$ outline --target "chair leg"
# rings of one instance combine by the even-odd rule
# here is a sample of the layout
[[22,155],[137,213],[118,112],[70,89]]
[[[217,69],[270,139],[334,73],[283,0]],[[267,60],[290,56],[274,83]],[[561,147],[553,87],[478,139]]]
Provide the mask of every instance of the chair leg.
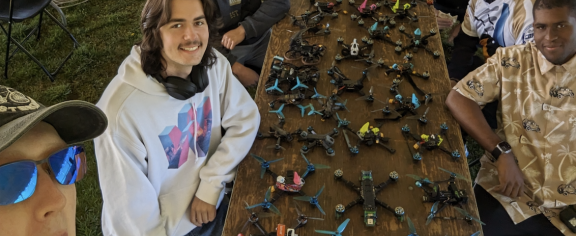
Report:
[[43,15],[44,11],[41,11],[39,18],[39,22],[37,27],[38,29],[37,36],[36,40],[38,41],[40,39],[41,29]]

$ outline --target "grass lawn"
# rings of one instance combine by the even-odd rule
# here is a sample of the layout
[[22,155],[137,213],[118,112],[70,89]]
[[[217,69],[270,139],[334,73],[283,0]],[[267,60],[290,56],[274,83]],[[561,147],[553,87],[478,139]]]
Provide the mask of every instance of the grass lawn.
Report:
[[[49,106],[67,100],[76,99],[96,103],[109,82],[116,74],[119,66],[123,60],[129,53],[132,45],[140,39],[139,18],[145,1],[126,0],[122,1],[112,0],[92,0],[79,5],[63,9],[67,18],[68,28],[79,42],[80,46],[56,77],[56,81],[52,83],[39,67],[23,53],[16,54],[10,61],[8,79],[3,78],[6,39],[6,35],[0,33],[0,60],[1,70],[0,83],[18,90],[34,98],[45,105]],[[102,235],[100,219],[102,202],[97,173],[92,142],[86,144],[89,160],[89,172],[85,179],[76,185],[78,194],[77,215],[77,234],[83,236]],[[45,16],[42,28],[42,35],[40,41],[30,40],[23,45],[52,71],[55,67],[71,48],[72,43],[65,33]],[[13,29],[13,38],[22,39],[38,22],[36,18],[16,25]],[[472,145],[469,139],[468,148],[471,154],[469,160],[479,157],[484,151],[477,145]],[[59,17],[54,10],[50,10],[55,16]],[[254,89],[250,89],[251,94],[254,94]],[[471,170],[475,176],[476,170]]]

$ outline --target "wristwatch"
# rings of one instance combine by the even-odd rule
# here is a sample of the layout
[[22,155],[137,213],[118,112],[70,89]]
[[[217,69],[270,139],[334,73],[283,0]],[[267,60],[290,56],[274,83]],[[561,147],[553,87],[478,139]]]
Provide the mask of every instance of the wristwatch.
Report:
[[512,151],[511,148],[510,144],[504,141],[499,143],[498,143],[495,148],[491,151],[491,155],[494,157],[490,160],[493,162],[497,161],[500,155],[505,153],[509,153]]

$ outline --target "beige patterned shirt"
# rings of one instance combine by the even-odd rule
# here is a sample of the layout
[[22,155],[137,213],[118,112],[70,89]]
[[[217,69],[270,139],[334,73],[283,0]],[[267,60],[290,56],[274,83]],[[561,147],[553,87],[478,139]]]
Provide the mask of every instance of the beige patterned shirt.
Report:
[[498,126],[496,133],[510,144],[520,167],[530,185],[526,185],[528,192],[516,199],[507,197],[491,190],[499,184],[497,168],[487,157],[488,151],[481,159],[482,166],[475,180],[502,204],[512,219],[517,224],[532,216],[542,213],[558,228],[566,235],[575,235],[559,220],[559,212],[568,205],[576,204],[576,99],[573,94],[576,89],[576,56],[561,66],[554,65],[545,59],[532,42],[527,44],[498,49],[495,55],[489,58],[487,63],[469,74],[453,88],[464,96],[483,106],[487,103],[498,100]]

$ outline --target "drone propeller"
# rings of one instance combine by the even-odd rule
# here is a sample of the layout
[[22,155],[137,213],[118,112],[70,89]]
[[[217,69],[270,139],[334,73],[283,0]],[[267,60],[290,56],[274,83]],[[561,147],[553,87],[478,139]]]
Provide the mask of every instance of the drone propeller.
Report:
[[293,88],[292,86],[291,90],[294,90],[298,88],[303,88],[308,89],[309,87],[301,83],[301,81],[300,81],[298,76],[296,77],[297,83]]
[[314,88],[314,90],[315,94],[311,96],[312,99],[325,98],[327,97],[323,95],[322,95],[317,92],[316,88]]
[[343,108],[349,112],[350,112],[348,108],[346,107],[347,99],[342,103],[336,103],[334,104]]
[[283,158],[278,159],[271,161],[267,161],[261,157],[258,156],[252,153],[251,152],[251,156],[258,161],[261,165],[261,179],[263,178],[264,174],[269,167],[271,163],[273,163],[282,160]]
[[348,138],[347,131],[345,130],[343,130],[344,135],[347,145],[348,146],[350,151],[354,154],[358,154],[359,152],[359,150],[357,146],[352,146],[350,143],[349,136]]
[[439,169],[448,173],[452,176],[454,176],[456,178],[464,180],[468,182],[472,182],[469,179],[460,174],[449,171],[440,167],[439,168]]
[[440,202],[438,201],[434,203],[431,209],[430,213],[427,218],[426,225],[427,225],[431,222],[435,215],[438,209],[438,207]]
[[263,202],[251,206],[247,206],[246,209],[252,209],[256,207],[262,207],[266,209],[270,209],[273,212],[279,215],[281,215],[280,211],[271,203],[269,202],[271,195],[271,187],[269,187],[265,195],[265,198]]
[[419,115],[407,117],[406,119],[417,119],[417,120],[421,118],[425,118],[430,108],[431,107],[427,107],[427,108],[424,113],[420,116]]
[[478,231],[474,233],[470,236],[479,236],[481,232],[482,231]]
[[[372,96],[373,96],[373,86],[371,86],[369,92],[369,94],[365,96],[363,96],[359,98],[355,99],[356,101],[361,100],[365,100]],[[376,98],[375,100],[377,100]]]
[[273,149],[271,148],[277,149],[281,149],[285,151],[287,150],[283,147],[279,145],[275,145],[277,144],[273,145],[266,146],[267,149]]
[[345,229],[350,220],[351,219],[346,219],[337,229],[334,233],[334,231],[320,230],[315,230],[315,232],[322,234],[326,234],[334,236],[342,236],[342,234],[341,234]]
[[322,214],[326,215],[326,214],[321,207],[318,201],[318,198],[320,194],[321,194],[325,187],[325,184],[316,194],[316,195],[312,197],[310,196],[304,196],[294,197],[295,200],[306,201],[308,201],[310,204],[315,205]]
[[317,169],[328,169],[331,167],[326,165],[320,164],[316,164],[310,163],[308,159],[307,159],[303,153],[301,153],[301,154],[303,158],[307,164],[307,169],[303,175],[302,175],[304,179],[310,171],[311,173]]
[[269,111],[269,113],[275,113],[280,117],[284,119],[285,119],[285,117],[283,113],[282,112],[283,107],[284,109],[285,104],[283,104],[278,108],[280,109],[274,110]]
[[467,212],[467,211],[463,209],[458,207],[454,207],[456,210],[467,218],[469,218],[483,225],[485,225],[485,223],[484,223],[478,219],[479,218],[474,217]]
[[417,236],[416,230],[414,225],[410,218],[407,215],[407,221],[410,232],[410,235],[408,236]]
[[419,100],[413,92],[412,97],[412,102],[414,106],[414,109],[417,109],[421,105]]
[[293,201],[294,204],[296,208],[295,208],[297,212],[299,218],[300,217],[306,217],[306,219],[311,220],[309,219],[314,220],[324,220],[324,218],[311,217],[307,217],[306,215],[302,213],[302,211],[300,207],[297,203],[296,201]]
[[279,80],[277,79],[276,78],[274,85],[270,87],[265,89],[266,93],[267,92],[275,90],[283,94],[285,92],[278,87]]
[[406,176],[410,177],[421,183],[429,184],[433,184],[435,182],[430,181],[428,178],[422,178],[419,176],[411,174],[407,174]]

